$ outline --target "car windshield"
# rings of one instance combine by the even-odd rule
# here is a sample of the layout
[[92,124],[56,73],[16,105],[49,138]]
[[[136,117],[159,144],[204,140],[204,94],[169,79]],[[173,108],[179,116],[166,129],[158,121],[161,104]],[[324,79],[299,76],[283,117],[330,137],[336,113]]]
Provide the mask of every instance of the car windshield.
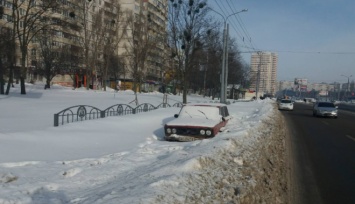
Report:
[[215,119],[220,119],[219,109],[218,107],[204,106],[186,106],[182,108],[179,115],[179,118],[196,118]]
[[290,100],[282,100],[281,103],[292,103],[292,101]]
[[320,103],[319,102],[318,107],[330,107],[335,108],[334,104],[332,103]]

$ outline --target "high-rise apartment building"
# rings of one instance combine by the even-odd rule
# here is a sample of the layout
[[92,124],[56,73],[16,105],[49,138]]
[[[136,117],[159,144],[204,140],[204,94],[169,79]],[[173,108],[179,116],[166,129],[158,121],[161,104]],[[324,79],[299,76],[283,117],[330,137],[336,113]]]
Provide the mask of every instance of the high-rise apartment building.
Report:
[[[92,85],[103,79],[104,69],[104,57],[105,57],[103,41],[111,41],[113,31],[119,35],[127,32],[128,34],[120,40],[120,44],[125,46],[119,46],[111,53],[117,53],[122,63],[120,66],[124,67],[124,73],[120,72],[112,76],[107,76],[105,81],[115,79],[128,81],[132,80],[132,68],[127,62],[130,57],[126,47],[135,46],[132,42],[136,41],[131,33],[135,26],[126,27],[124,26],[129,14],[133,17],[133,26],[138,19],[145,26],[145,30],[149,39],[154,41],[154,47],[150,49],[145,58],[144,80],[150,79],[160,81],[162,77],[162,71],[165,63],[162,54],[165,53],[165,40],[168,10],[168,1],[162,0],[60,0],[58,6],[42,14],[42,20],[46,20],[49,26],[46,29],[51,36],[51,47],[56,49],[57,53],[63,52],[67,54],[67,63],[61,63],[56,65],[60,71],[58,75],[52,79],[52,82],[59,83],[70,86],[85,86],[88,84]],[[40,38],[34,37],[28,47],[28,53],[25,65],[27,72],[26,81],[45,80],[38,69],[43,63],[41,56]],[[8,27],[10,30],[14,21],[12,14],[13,5],[11,0],[0,0],[0,10],[1,14],[0,23],[0,27]],[[21,55],[17,47],[15,67],[20,67]],[[24,1],[17,1],[21,3],[21,8],[19,14],[22,16],[28,4]],[[107,30],[107,26],[115,25],[120,25],[121,32],[116,32],[111,28]],[[106,29],[107,33],[101,33],[97,28]],[[103,20],[97,22],[98,12]],[[20,19],[19,26],[24,25]],[[120,9],[120,13],[118,13],[118,6]],[[34,2],[31,6],[36,6]],[[122,16],[118,18],[118,14]]]
[[252,53],[251,60],[251,82],[250,89],[254,90],[260,93],[267,94],[275,94],[276,90],[277,82],[276,83],[277,73],[278,56],[276,53],[266,52],[255,52],[257,53]]
[[[162,81],[164,67],[166,63],[164,59],[164,55],[166,52],[166,36],[167,32],[168,12],[168,1],[164,0],[120,0],[123,10],[130,11],[134,12],[135,20],[140,21],[145,25],[144,31],[147,32],[149,40],[153,41],[153,46],[149,48],[147,56],[147,60],[144,72],[146,80],[158,81]],[[127,41],[122,41],[119,53],[123,56],[130,55],[126,47],[130,39],[125,40]],[[126,78],[132,78],[130,72],[126,72]],[[129,66],[129,64],[126,60],[126,66]],[[122,79],[125,76],[121,76]]]

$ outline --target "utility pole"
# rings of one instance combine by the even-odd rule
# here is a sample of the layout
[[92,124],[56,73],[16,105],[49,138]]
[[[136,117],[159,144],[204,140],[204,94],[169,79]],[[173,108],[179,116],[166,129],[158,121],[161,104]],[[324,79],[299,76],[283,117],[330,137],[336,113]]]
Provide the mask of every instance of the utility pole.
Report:
[[239,13],[248,11],[249,10],[245,9],[242,10],[231,14],[226,17],[218,12],[210,8],[211,11],[213,11],[219,15],[224,19],[223,39],[223,53],[221,77],[221,86],[220,99],[220,103],[226,103],[226,92],[227,86],[226,88],[227,83],[228,69],[227,71],[228,67],[227,61],[228,59],[228,50],[227,46],[228,38],[228,31],[229,25],[226,23],[229,17],[233,15],[235,15]]
[[226,95],[227,93],[228,77],[228,39],[229,35],[228,37],[229,29],[229,24],[227,24],[227,31],[226,40],[225,55],[226,55],[225,58],[225,83],[224,87],[225,91],[224,89],[225,99],[224,101],[226,104],[228,96]]
[[224,22],[223,39],[223,49],[222,64],[221,81],[221,86],[220,101],[221,103],[225,103],[226,102],[225,97],[225,88],[226,66],[226,54],[227,34],[226,23],[226,19]]
[[262,52],[260,51],[257,52],[257,53],[259,56],[259,61],[257,73],[257,77],[256,90],[256,99],[258,99],[258,95],[260,82],[260,77],[261,61],[261,56]]
[[345,93],[345,97],[348,97],[348,93],[350,92],[350,83],[349,78],[353,76],[352,75],[348,76],[344,75],[340,75],[347,78],[348,80],[347,85],[347,89]]

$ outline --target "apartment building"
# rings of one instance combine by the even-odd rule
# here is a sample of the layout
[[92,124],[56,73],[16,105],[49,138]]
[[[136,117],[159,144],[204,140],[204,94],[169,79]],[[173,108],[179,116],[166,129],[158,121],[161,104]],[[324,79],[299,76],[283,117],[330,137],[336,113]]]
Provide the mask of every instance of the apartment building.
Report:
[[[135,17],[142,15],[144,16],[143,21],[150,38],[156,41],[154,48],[147,54],[147,65],[145,71],[146,79],[161,80],[164,66],[164,61],[161,55],[165,52],[164,38],[166,34],[167,14],[167,1],[162,0],[61,0],[56,8],[51,9],[45,15],[50,25],[51,45],[56,48],[58,53],[66,53],[66,58],[64,63],[58,64],[58,75],[52,79],[52,83],[56,83],[64,85],[77,87],[90,85],[93,89],[100,84],[103,85],[102,81],[105,77],[108,86],[116,86],[117,79],[128,82],[132,80],[129,63],[125,63],[128,57],[127,49],[122,47],[118,47],[111,53],[116,53],[123,62],[121,69],[125,70],[117,71],[117,75],[109,72],[105,71],[104,58],[105,54],[102,42],[100,47],[98,38],[100,37],[97,27],[102,26],[95,21],[99,13],[102,13],[104,24],[117,24],[124,25],[123,21],[127,20],[127,15],[117,20],[117,15],[126,15],[130,12],[134,13]],[[27,75],[26,81],[30,82],[41,81],[45,81],[40,69],[43,64],[41,57],[39,40],[36,36],[31,42],[28,48],[28,53],[26,61]],[[4,11],[0,22],[0,27],[12,27],[12,10],[13,6],[11,0],[0,0],[0,12]],[[127,35],[120,43],[130,46],[134,46],[128,41],[132,41],[132,35]],[[21,55],[17,52],[16,57],[16,67],[20,66]],[[119,14],[114,4],[119,4],[120,10]],[[117,35],[121,35],[124,28],[122,27],[121,33],[115,31]],[[102,32],[101,36],[108,38],[106,34]],[[115,79],[113,84],[108,81]],[[105,30],[108,33],[114,30]],[[102,77],[106,72],[108,76]],[[21,6],[26,7],[26,3]],[[131,88],[131,85],[125,88]],[[19,2],[27,2],[23,0]]]
[[[165,57],[167,50],[166,42],[168,15],[168,1],[164,0],[121,0],[122,8],[127,11],[132,11],[134,14],[135,22],[144,24],[144,29],[140,29],[147,34],[143,38],[150,41],[152,46],[148,50],[143,72],[145,77],[145,88],[148,83],[152,84],[160,82],[163,80],[163,74],[167,64]],[[129,69],[120,76],[121,80],[126,82],[124,87],[130,88],[132,84],[130,83],[133,77],[131,72],[129,70],[133,70],[132,65],[128,60],[131,53],[127,50],[127,46],[132,40],[131,38],[138,38],[132,34],[128,34],[127,39],[123,40],[120,44],[119,52],[121,56],[126,56],[125,65]],[[128,30],[133,28],[128,27]],[[133,39],[134,42],[137,39]]]
[[251,82],[250,89],[257,91],[260,93],[269,94],[275,94],[277,86],[276,77],[277,79],[277,72],[278,56],[276,53],[266,52],[258,52],[256,53],[252,53],[251,58]]

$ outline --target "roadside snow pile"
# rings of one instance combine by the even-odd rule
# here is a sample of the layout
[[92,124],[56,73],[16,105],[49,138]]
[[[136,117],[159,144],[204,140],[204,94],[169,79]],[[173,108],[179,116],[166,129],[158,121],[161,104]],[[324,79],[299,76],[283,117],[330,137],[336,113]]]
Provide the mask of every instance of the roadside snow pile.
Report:
[[[29,86],[26,96],[19,97],[19,89],[15,88],[13,94],[1,99],[2,111],[0,117],[0,203],[24,203],[28,204],[47,203],[96,203],[100,204],[163,203],[253,203],[261,202],[276,203],[283,200],[282,194],[283,180],[282,162],[283,138],[281,121],[274,107],[275,101],[269,100],[233,103],[227,107],[232,118],[227,125],[228,132],[221,132],[215,138],[188,142],[168,142],[164,140],[164,124],[174,119],[173,115],[179,112],[180,108],[162,108],[149,112],[74,123],[58,127],[53,127],[53,114],[68,107],[80,104],[88,104],[102,109],[115,104],[130,103],[135,97],[132,92],[105,92],[80,89],[73,90],[55,86],[50,90],[44,90],[43,87]],[[159,93],[138,94],[139,102],[159,105],[162,101],[163,95]],[[210,101],[199,96],[189,96],[187,101],[192,103]],[[172,104],[181,100],[181,96],[170,95],[168,101]]]
[[[219,143],[224,145],[215,146],[215,151],[201,155],[195,160],[196,164],[199,168],[192,172],[182,175],[174,182],[168,182],[162,183],[161,189],[164,189],[158,197],[151,203],[264,203],[282,203],[286,201],[287,197],[287,184],[283,160],[284,154],[284,134],[279,113],[274,109],[269,101],[261,101],[265,105],[253,110],[253,115],[242,115],[240,109],[237,115],[233,115],[234,119],[228,124],[229,128],[229,132],[218,136],[213,143]],[[235,113],[239,107],[240,104],[229,106],[230,112]],[[240,128],[245,126],[254,128],[246,129]]]

